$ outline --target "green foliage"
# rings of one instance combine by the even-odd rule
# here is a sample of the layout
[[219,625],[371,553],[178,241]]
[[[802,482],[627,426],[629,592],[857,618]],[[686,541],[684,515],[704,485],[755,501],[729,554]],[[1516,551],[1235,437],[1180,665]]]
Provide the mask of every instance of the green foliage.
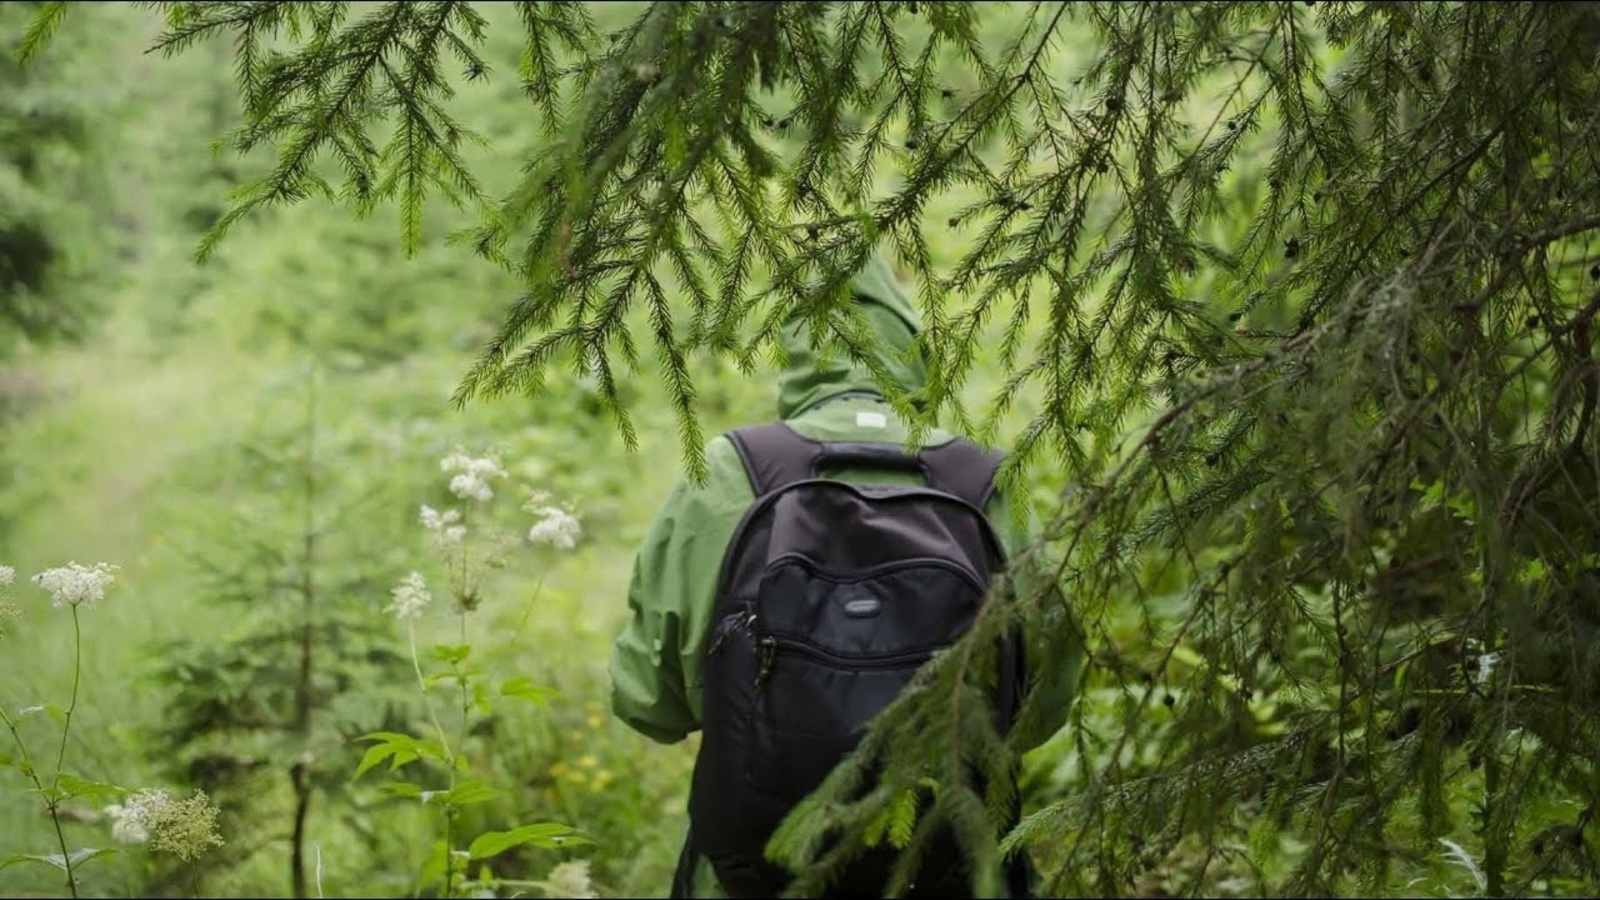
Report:
[[9,36],[0,43],[0,353],[8,353],[16,336],[34,340],[78,331],[81,310],[63,300],[55,282],[85,275],[80,261],[73,261],[68,246],[81,236],[86,219],[55,204],[87,199],[94,187],[84,158],[91,142],[86,135],[86,120],[90,112],[82,101],[70,102],[45,86],[50,72],[24,68],[12,56],[30,57],[49,33],[35,26],[19,46],[12,38],[30,21],[49,22],[62,4],[11,3],[0,9],[0,30]]
[[[366,598],[379,593],[389,573],[381,548],[385,534],[371,525],[381,494],[361,481],[362,446],[329,426],[318,402],[320,374],[311,367],[284,400],[303,407],[279,433],[268,432],[219,457],[220,466],[197,460],[189,475],[194,490],[226,498],[215,521],[195,516],[193,545],[183,551],[197,568],[196,590],[209,601],[234,607],[238,624],[222,635],[186,635],[159,649],[155,683],[165,690],[168,714],[150,742],[171,765],[173,776],[206,790],[232,811],[228,830],[243,833],[267,830],[273,822],[287,819],[287,881],[292,897],[306,897],[311,889],[307,814],[314,803],[352,812],[347,774],[355,735],[399,722],[410,712],[405,695],[388,686],[405,678],[410,666]],[[235,863],[226,852],[208,859],[215,868]],[[258,856],[262,846],[257,842],[234,853]]]
[[[476,807],[509,799],[512,795],[475,772],[467,744],[479,723],[495,715],[497,698],[520,699],[543,707],[550,692],[533,685],[528,676],[515,676],[493,691],[479,665],[472,644],[466,640],[468,619],[483,603],[482,569],[502,567],[518,539],[494,533],[498,526],[487,505],[496,495],[492,483],[509,475],[493,456],[474,459],[454,450],[440,463],[443,470],[456,473],[450,480],[450,492],[467,505],[469,510],[421,508],[421,522],[447,570],[449,605],[459,621],[461,643],[432,645],[425,656],[440,668],[426,675],[416,639],[417,624],[434,600],[423,576],[415,570],[393,589],[390,611],[407,627],[413,668],[432,729],[426,739],[395,731],[375,731],[355,739],[369,745],[353,773],[356,780],[385,763],[393,779],[382,786],[387,794],[440,809],[444,832],[421,868],[420,886],[429,891],[438,883],[443,897],[465,896],[472,864],[478,863],[478,886],[492,891],[501,883],[488,860],[520,846],[557,850],[594,843],[590,837],[564,824],[552,822],[517,824],[506,830],[483,831],[471,839],[465,852],[458,849],[470,824],[463,815]],[[458,714],[453,731],[446,729],[429,692],[441,687],[455,690],[454,705]],[[523,508],[543,513],[551,509],[541,497]],[[425,773],[415,776],[400,771],[415,762]],[[433,787],[403,777],[431,778]]]
[[[388,197],[398,201],[403,245],[421,252],[427,192],[462,202],[475,218],[457,237],[519,281],[521,292],[456,392],[461,401],[517,393],[566,402],[581,377],[628,441],[649,441],[650,400],[627,402],[621,368],[655,367],[694,472],[710,383],[695,368],[707,356],[753,373],[780,323],[800,314],[819,341],[871,360],[842,299],[844,279],[874,246],[889,244],[920,283],[931,388],[921,412],[1014,446],[1012,475],[1050,503],[1047,554],[1096,652],[1069,729],[1028,762],[1034,812],[1011,836],[995,835],[992,812],[1009,798],[973,787],[1010,755],[978,711],[989,639],[1020,618],[1049,621],[1038,598],[1001,593],[972,639],[941,659],[781,834],[773,851],[818,881],[856,850],[888,837],[914,857],[935,825],[955,825],[989,887],[1002,851],[1028,847],[1043,863],[1049,893],[1582,893],[1595,882],[1595,546],[1595,344],[1599,18],[1592,4],[1479,3],[1031,4],[697,2],[598,8],[592,34],[580,5],[522,4],[503,22],[466,4],[331,4],[160,4],[175,51],[212,34],[234,38],[243,119],[232,146],[273,150],[270,172],[245,186],[201,248],[220,261],[245,212],[324,195],[366,212]],[[517,112],[544,133],[494,148],[525,166],[492,206],[451,86],[499,77],[490,44],[515,31]],[[902,798],[927,776],[940,790],[906,836]],[[878,789],[855,796],[869,763],[886,770]]]
[[[119,853],[115,848],[85,847],[69,851],[64,823],[72,820],[73,801],[119,799],[130,793],[122,787],[78,776],[65,768],[74,717],[79,708],[83,670],[83,614],[90,613],[114,580],[114,567],[70,564],[37,574],[32,582],[51,595],[52,606],[69,610],[72,625],[71,694],[65,707],[52,703],[23,707],[14,716],[7,711],[13,698],[0,698],[0,725],[4,726],[17,753],[0,753],[0,766],[15,771],[28,786],[24,794],[43,804],[59,853],[15,853],[0,857],[0,871],[19,864],[45,865],[61,873],[66,893],[76,899],[85,884],[82,867],[93,860]],[[114,807],[132,826],[161,849],[172,850],[189,862],[222,839],[215,832],[214,821],[203,818],[210,802],[202,795],[174,805],[166,793],[143,791],[128,801],[129,807]],[[59,740],[52,734],[45,744],[45,754],[52,745],[55,759],[48,771],[40,766],[49,756],[34,756],[39,744],[29,743],[29,718],[44,711],[52,726],[59,729]],[[13,567],[0,568],[0,609],[9,619],[18,616],[9,596],[15,573]],[[199,874],[192,873],[191,882],[198,894]]]
[[[186,638],[266,663],[229,639],[296,609],[284,591],[252,620],[212,567],[264,585],[261,543],[298,548],[307,356],[320,370],[318,443],[329,514],[321,585],[382,571],[373,589],[326,597],[393,654],[405,642],[380,611],[393,578],[420,563],[415,501],[449,504],[437,467],[452,445],[497,446],[522,478],[557,488],[577,501],[589,534],[576,552],[491,571],[468,638],[495,701],[493,716],[477,717],[469,743],[474,771],[508,797],[463,809],[463,835],[506,830],[521,822],[554,818],[598,839],[595,848],[514,847],[489,860],[502,895],[649,895],[671,878],[693,746],[654,747],[605,714],[605,646],[618,619],[626,555],[670,482],[671,414],[648,384],[625,386],[642,411],[643,455],[623,457],[590,380],[561,371],[547,380],[548,402],[485,404],[454,413],[446,405],[453,382],[515,280],[437,243],[448,209],[430,213],[427,247],[402,261],[389,224],[303,206],[244,221],[203,269],[190,265],[194,243],[221,211],[228,185],[255,176],[258,166],[208,154],[207,143],[235,117],[230,44],[213,41],[166,60],[129,35],[157,33],[160,18],[126,5],[76,6],[30,70],[62,104],[94,104],[88,137],[119,149],[86,176],[115,179],[117,193],[50,207],[100,224],[63,245],[71,256],[106,250],[101,318],[81,342],[24,347],[0,369],[0,387],[27,392],[0,441],[0,558],[31,571],[72,558],[120,562],[118,591],[96,613],[84,654],[86,694],[75,718],[68,770],[117,785],[163,784],[207,741],[179,753],[159,735],[172,720],[174,691],[158,681],[163,649]],[[408,895],[438,833],[438,809],[380,794],[377,773],[351,784],[361,744],[335,750],[348,764],[307,812],[305,847],[310,893]],[[253,897],[287,893],[286,846],[294,825],[291,785],[280,768],[255,795],[218,798],[227,844],[200,858],[206,891]],[[23,618],[6,623],[0,698],[20,704],[67,698],[71,627],[66,617],[33,613],[49,602],[23,590]],[[416,728],[422,711],[414,686],[364,677],[345,694],[321,732]],[[87,864],[85,892],[125,897],[193,893],[162,855],[126,851]],[[0,838],[0,855],[59,853],[49,822],[13,770],[1,768]],[[537,129],[518,114],[524,93],[478,85],[460,95],[462,115],[495,140],[520,140]],[[107,797],[68,800],[62,817],[68,848],[107,846]],[[772,402],[760,385],[725,379],[705,394],[726,422],[766,411]],[[516,68],[515,8],[490,5],[486,56],[499,72]],[[19,863],[0,876],[9,891],[34,897],[66,894],[57,868]],[[472,150],[488,185],[515,179],[515,162]],[[418,630],[426,645],[462,642],[443,621]],[[217,651],[203,681],[243,682]],[[38,709],[24,725],[49,740],[49,708]],[[376,718],[387,704],[406,713],[386,725]],[[525,602],[543,573],[537,606]]]

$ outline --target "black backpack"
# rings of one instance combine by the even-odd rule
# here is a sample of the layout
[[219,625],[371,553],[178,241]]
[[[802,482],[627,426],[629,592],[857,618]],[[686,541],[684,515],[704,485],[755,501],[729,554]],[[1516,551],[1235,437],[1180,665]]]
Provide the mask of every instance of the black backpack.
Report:
[[[734,533],[722,563],[705,667],[701,743],[689,798],[690,836],[674,893],[686,894],[687,866],[696,853],[707,858],[730,897],[774,897],[783,892],[790,875],[764,858],[764,848],[779,822],[857,745],[871,719],[906,687],[919,667],[970,629],[992,578],[1005,567],[1006,552],[985,513],[1001,456],[960,438],[908,457],[899,445],[887,443],[822,443],[803,438],[781,422],[730,431],[756,496]],[[913,896],[970,896],[969,881],[954,839],[945,834],[934,844],[914,881]],[[886,846],[867,852],[833,883],[828,896],[883,896],[897,852]],[[854,485],[820,476],[825,468],[847,467],[921,472],[926,486]],[[1008,729],[1019,694],[1020,662],[1006,640],[995,697],[997,721]]]

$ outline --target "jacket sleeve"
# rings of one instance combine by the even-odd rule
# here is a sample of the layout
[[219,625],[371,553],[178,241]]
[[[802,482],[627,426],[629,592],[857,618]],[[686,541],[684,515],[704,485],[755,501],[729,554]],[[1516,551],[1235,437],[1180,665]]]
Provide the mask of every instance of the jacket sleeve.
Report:
[[1039,530],[1033,515],[1026,516],[1027,527],[1019,528],[1008,498],[996,497],[988,515],[1002,535],[1007,551],[1014,562],[1013,583],[1028,612],[1023,621],[1024,664],[1030,698],[1012,732],[1020,750],[1025,752],[1045,742],[1065,724],[1085,659],[1085,641],[1081,627],[1056,579],[1057,571],[1042,555],[1024,555]]
[[672,577],[667,561],[673,549],[674,507],[681,505],[682,485],[678,486],[652,524],[637,555],[627,596],[630,618],[614,643],[610,660],[613,712],[626,724],[655,741],[671,744],[681,740],[698,725],[689,708],[681,658],[675,649],[683,613],[662,599],[670,593],[665,583]]
[[636,556],[627,598],[629,618],[613,646],[609,664],[614,715],[655,742],[676,743],[700,727],[703,654],[714,606],[718,575],[726,545],[753,494],[732,445],[720,437],[707,444],[708,478],[701,486],[682,479],[674,487],[647,531]]

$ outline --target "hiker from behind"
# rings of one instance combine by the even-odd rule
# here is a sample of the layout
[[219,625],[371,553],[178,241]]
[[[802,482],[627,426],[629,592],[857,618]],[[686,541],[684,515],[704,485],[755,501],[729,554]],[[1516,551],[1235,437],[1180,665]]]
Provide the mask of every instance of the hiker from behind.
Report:
[[[788,874],[764,859],[763,850],[777,824],[857,743],[870,719],[905,687],[919,666],[970,628],[990,581],[1027,542],[993,480],[1000,456],[937,430],[914,456],[903,453],[908,434],[864,367],[846,358],[818,359],[797,322],[782,333],[790,363],[780,377],[779,421],[734,430],[707,443],[708,476],[701,485],[680,479],[656,517],[637,554],[628,596],[631,618],[616,641],[610,661],[613,712],[627,724],[655,741],[671,744],[703,731],[689,798],[689,828],[672,888],[673,897],[777,897],[788,883]],[[1007,646],[994,694],[1000,723],[1009,729],[1024,686],[1033,682],[1040,694],[1016,746],[1034,747],[1063,725],[1079,666],[1081,641],[1058,642],[1075,629],[1057,593],[1045,602],[1056,623]],[[887,263],[876,255],[851,280],[851,291],[885,351],[881,361],[915,399],[926,373],[913,348],[921,323]],[[971,896],[968,876],[953,843],[939,843],[924,858],[912,895]],[[838,895],[883,896],[894,851],[873,850],[843,871],[831,890]],[[1026,862],[1018,855],[1006,872],[1012,896],[1026,893]],[[1037,581],[1017,572],[1019,590],[1037,590]]]

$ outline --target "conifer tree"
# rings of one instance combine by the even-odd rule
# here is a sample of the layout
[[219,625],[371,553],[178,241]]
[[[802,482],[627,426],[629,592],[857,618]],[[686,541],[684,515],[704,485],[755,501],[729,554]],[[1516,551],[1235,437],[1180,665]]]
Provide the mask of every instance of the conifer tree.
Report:
[[[782,322],[801,315],[817,341],[875,366],[871,339],[844,298],[847,278],[875,247],[889,245],[919,283],[930,387],[918,398],[884,384],[906,416],[996,437],[1018,397],[1038,398],[1013,441],[1009,478],[1045,471],[1063,485],[1041,544],[1095,649],[1085,694],[1111,698],[1106,716],[1078,703],[1070,739],[1082,772],[1067,795],[1001,836],[988,813],[1008,800],[973,788],[1006,754],[977,702],[989,639],[1017,617],[1056,623],[1040,598],[1001,591],[971,638],[943,656],[779,835],[772,850],[806,871],[795,891],[813,891],[865,842],[890,839],[914,856],[935,825],[954,825],[992,893],[1001,851],[1028,846],[1041,861],[1049,893],[1134,894],[1144,873],[1187,859],[1171,891],[1210,892],[1217,870],[1249,872],[1254,893],[1401,890],[1450,844],[1492,895],[1579,889],[1596,881],[1598,598],[1595,314],[1600,308],[1600,5],[1589,3],[1179,3],[681,2],[632,6],[622,28],[601,29],[583,4],[516,3],[526,47],[517,73],[491,72],[480,51],[489,24],[469,3],[217,3],[164,3],[169,53],[216,35],[234,43],[244,119],[228,139],[239,152],[272,153],[272,171],[239,191],[200,255],[252,210],[322,196],[364,212],[393,200],[406,247],[417,246],[425,198],[436,192],[482,214],[462,244],[521,275],[525,289],[460,387],[460,400],[537,389],[547,367],[567,363],[594,375],[625,437],[634,437],[618,379],[652,361],[677,407],[689,471],[703,471],[690,360],[704,352],[759,367]],[[515,76],[546,139],[526,152],[520,185],[491,198],[462,157],[473,136],[449,111],[459,82]],[[1004,384],[980,406],[961,399],[975,369],[998,361]],[[928,236],[953,231],[967,241],[959,260],[935,267]],[[904,797],[929,777],[939,799],[920,821]],[[886,763],[872,791],[856,791],[873,759]]]
[[[64,245],[80,234],[71,227],[80,223],[58,209],[83,198],[84,167],[77,165],[87,143],[84,132],[85,110],[62,100],[47,89],[48,73],[22,67],[8,52],[0,56],[0,357],[7,354],[14,336],[36,341],[76,333],[84,310],[60,301],[59,285],[68,254]],[[17,37],[41,4],[26,2],[0,8],[0,28],[7,33],[0,46],[9,51],[18,48]]]

